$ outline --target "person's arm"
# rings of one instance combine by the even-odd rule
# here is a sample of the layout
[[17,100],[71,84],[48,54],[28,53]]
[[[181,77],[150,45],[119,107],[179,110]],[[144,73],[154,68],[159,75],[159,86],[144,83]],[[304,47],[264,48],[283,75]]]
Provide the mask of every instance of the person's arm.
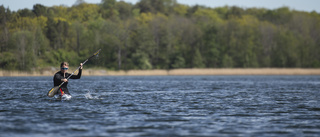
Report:
[[69,78],[72,79],[80,79],[81,78],[82,70],[83,69],[79,69],[78,74],[77,75],[73,75]]
[[54,86],[58,86],[59,85],[63,82],[67,80],[59,73],[57,73],[55,74],[53,80],[54,78]]
[[81,78],[82,70],[83,66],[81,62],[80,65],[80,67],[77,75],[73,75],[69,78],[74,79],[80,79]]

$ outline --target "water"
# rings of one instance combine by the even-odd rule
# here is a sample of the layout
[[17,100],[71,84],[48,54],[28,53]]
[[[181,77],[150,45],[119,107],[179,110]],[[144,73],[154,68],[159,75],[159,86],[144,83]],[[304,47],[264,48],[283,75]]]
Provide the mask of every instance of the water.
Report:
[[152,77],[83,77],[79,80],[70,80],[69,90],[73,98],[69,100],[57,101],[52,98],[46,97],[46,93],[52,86],[52,77],[0,77],[0,92],[2,96],[0,100],[0,136],[120,136],[228,136],[320,136],[320,76],[154,76]]

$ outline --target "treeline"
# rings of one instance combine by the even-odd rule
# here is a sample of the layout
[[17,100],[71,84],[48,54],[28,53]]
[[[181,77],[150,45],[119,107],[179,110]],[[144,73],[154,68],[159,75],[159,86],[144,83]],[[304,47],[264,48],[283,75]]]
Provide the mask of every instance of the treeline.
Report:
[[0,68],[8,70],[28,70],[42,68],[50,66],[58,66],[60,62],[67,61],[73,66],[77,65],[97,50],[102,49],[98,60],[88,62],[88,66],[104,67],[115,70],[120,69],[124,70],[133,69],[163,69],[186,68],[246,68],[269,67],[296,67],[311,68],[320,67],[320,15],[315,12],[307,12],[297,11],[284,7],[272,10],[260,8],[221,7],[217,8],[210,8],[203,6],[188,6],[177,3],[176,0],[141,0],[134,5],[126,2],[113,0],[102,0],[100,4],[89,4],[82,0],[77,0],[72,7],[60,6],[47,7],[39,4],[34,5],[32,9],[23,9],[16,11],[12,11],[4,6],[0,6]]

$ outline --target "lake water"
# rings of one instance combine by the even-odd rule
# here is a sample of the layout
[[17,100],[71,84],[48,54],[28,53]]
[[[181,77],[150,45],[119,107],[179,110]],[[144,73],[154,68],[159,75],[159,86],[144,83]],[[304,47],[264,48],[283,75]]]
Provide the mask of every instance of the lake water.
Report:
[[53,136],[119,136],[123,137],[140,136],[291,136],[320,136],[320,76],[147,76],[135,76],[127,77],[83,77],[79,80],[69,80],[69,90],[72,95],[72,100],[57,101],[46,96],[47,91],[53,87],[52,77],[0,77],[0,91],[1,95],[0,102],[0,136]]

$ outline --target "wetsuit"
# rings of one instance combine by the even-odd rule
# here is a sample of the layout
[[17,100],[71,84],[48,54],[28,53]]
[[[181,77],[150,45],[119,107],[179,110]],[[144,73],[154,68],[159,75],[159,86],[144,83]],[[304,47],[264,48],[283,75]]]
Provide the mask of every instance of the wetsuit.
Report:
[[[65,79],[71,75],[70,73],[65,73],[65,77],[64,78],[64,74],[60,71],[58,72],[54,75],[53,82],[54,80],[54,86],[58,86],[62,83],[61,79]],[[60,88],[58,92],[59,95],[67,94],[71,95],[70,94],[67,87],[68,83],[69,82],[65,82]],[[79,79],[81,78],[82,70],[83,69],[79,69],[79,71],[78,75],[73,75],[69,78],[72,79]]]

